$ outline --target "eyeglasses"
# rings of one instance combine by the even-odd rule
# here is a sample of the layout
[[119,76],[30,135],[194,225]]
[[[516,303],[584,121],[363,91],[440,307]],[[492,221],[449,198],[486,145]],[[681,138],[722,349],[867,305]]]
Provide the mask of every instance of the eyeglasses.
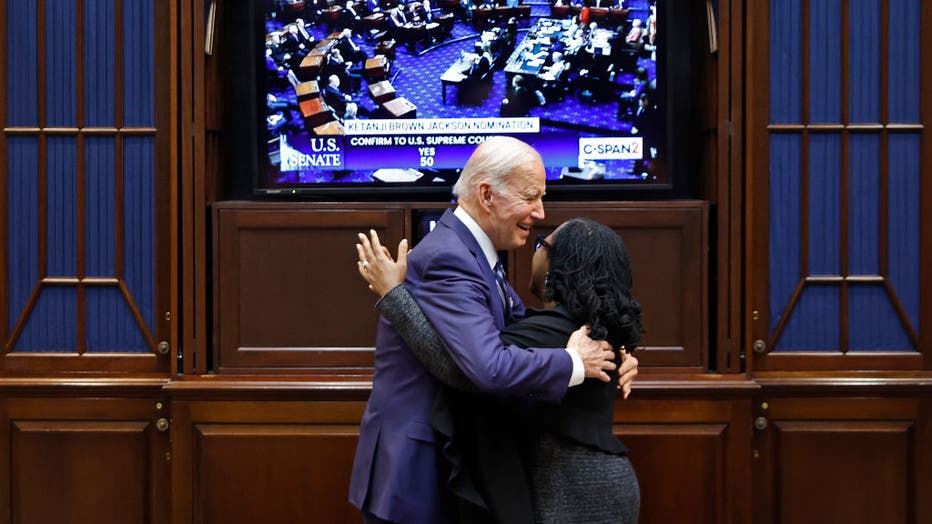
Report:
[[536,237],[535,250],[536,251],[543,247],[549,249],[553,246],[546,240],[546,236],[542,234],[538,234]]

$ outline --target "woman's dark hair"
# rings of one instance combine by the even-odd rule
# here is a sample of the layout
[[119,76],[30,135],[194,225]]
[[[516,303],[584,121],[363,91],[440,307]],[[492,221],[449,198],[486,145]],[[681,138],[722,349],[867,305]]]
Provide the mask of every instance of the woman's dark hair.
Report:
[[550,268],[545,285],[545,298],[562,304],[574,319],[590,326],[590,336],[597,340],[607,340],[614,347],[624,346],[630,350],[634,349],[639,342],[642,330],[640,305],[631,295],[632,277],[631,264],[621,238],[610,228],[589,219],[577,218],[569,221],[559,228],[548,252]]

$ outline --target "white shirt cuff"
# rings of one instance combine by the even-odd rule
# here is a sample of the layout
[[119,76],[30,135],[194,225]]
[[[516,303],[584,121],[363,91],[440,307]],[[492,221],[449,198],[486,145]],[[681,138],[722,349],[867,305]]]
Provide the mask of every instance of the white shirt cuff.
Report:
[[572,387],[581,384],[585,378],[585,369],[581,358],[577,352],[568,348],[564,348],[570,356],[573,364],[572,373],[568,387]]

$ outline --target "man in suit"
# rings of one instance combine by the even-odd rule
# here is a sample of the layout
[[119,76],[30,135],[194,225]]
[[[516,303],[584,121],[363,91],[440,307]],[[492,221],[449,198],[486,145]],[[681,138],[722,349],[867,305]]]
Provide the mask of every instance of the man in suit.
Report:
[[[495,274],[500,266],[497,251],[515,249],[525,244],[535,223],[544,218],[542,198],[545,190],[545,172],[540,155],[525,143],[510,137],[493,137],[482,143],[471,156],[453,190],[459,203],[455,211],[446,211],[435,228],[410,252],[405,285],[440,335],[455,362],[478,388],[489,393],[557,403],[571,386],[581,383],[586,376],[608,380],[604,370],[614,369],[605,345],[594,341],[574,335],[569,348],[523,350],[502,344],[498,334],[510,317],[523,316],[524,307],[514,290]],[[350,488],[350,501],[361,509],[366,522],[441,523],[453,521],[435,436],[430,423],[433,399],[439,384],[418,361],[391,324],[382,318],[378,326],[373,387],[362,421]],[[636,370],[636,361],[628,359],[620,371],[629,384]]]

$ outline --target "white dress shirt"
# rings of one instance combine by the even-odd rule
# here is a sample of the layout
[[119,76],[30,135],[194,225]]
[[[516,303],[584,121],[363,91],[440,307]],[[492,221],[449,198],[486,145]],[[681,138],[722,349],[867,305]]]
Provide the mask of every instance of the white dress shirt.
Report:
[[[495,266],[499,259],[498,254],[491,240],[474,219],[470,216],[466,210],[458,205],[454,211],[454,215],[466,226],[478,243],[490,267],[494,271]],[[572,373],[568,387],[571,387],[582,383],[585,379],[585,369],[580,355],[574,350],[568,348],[564,348],[571,358],[573,365]]]

